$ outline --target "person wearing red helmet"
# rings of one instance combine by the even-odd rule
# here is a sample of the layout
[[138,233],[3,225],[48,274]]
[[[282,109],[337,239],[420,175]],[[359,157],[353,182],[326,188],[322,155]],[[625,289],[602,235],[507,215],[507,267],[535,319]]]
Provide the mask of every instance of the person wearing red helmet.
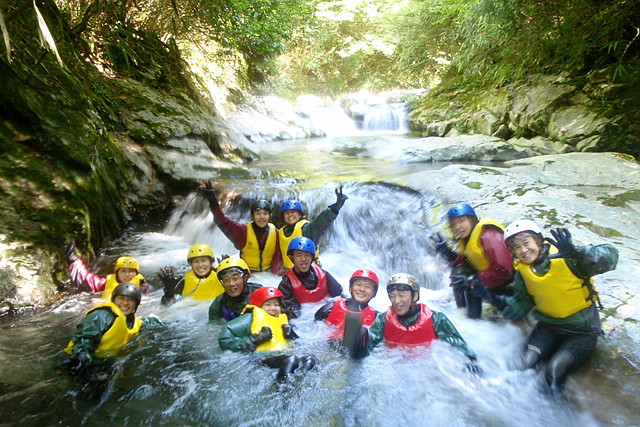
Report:
[[284,301],[286,312],[290,318],[298,318],[301,313],[301,303],[313,303],[322,301],[329,296],[334,297],[342,295],[343,288],[332,275],[313,262],[316,254],[316,247],[313,241],[305,237],[296,237],[289,245],[287,254],[293,263],[293,267],[284,274],[278,288],[284,295]]
[[266,200],[255,200],[250,207],[251,221],[247,223],[239,222],[232,220],[225,215],[219,203],[212,182],[206,181],[202,193],[208,201],[215,223],[240,252],[240,257],[247,263],[251,272],[268,271],[281,276],[285,270],[278,242],[278,230],[271,222],[272,209],[270,203]]
[[368,305],[371,299],[376,296],[379,285],[379,279],[375,272],[367,269],[358,269],[352,275],[349,282],[349,286],[350,298],[339,298],[324,305],[315,314],[315,320],[322,321],[338,329],[332,334],[332,338],[342,339],[344,333],[345,319],[348,313],[356,315],[360,318],[360,323],[367,327],[371,326],[375,320],[377,312]]
[[[282,310],[282,302],[283,294],[276,287],[263,287],[254,291],[249,298],[249,302],[240,316],[228,322],[219,335],[218,342],[222,350],[247,353],[274,352],[285,349],[289,340],[299,338],[288,321],[288,317]],[[283,379],[294,370],[300,368],[307,370],[315,366],[317,360],[312,356],[295,356],[287,354],[279,354],[262,360],[261,362],[270,367],[279,369],[278,378]]]

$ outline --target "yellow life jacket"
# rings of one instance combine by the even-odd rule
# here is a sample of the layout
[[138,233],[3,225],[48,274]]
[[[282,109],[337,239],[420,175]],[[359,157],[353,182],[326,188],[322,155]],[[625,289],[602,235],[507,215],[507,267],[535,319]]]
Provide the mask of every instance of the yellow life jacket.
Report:
[[261,252],[259,244],[252,222],[247,223],[247,240],[245,245],[240,252],[240,256],[247,264],[251,271],[266,271],[270,269],[273,257],[276,250],[277,238],[277,231],[275,225],[271,223],[268,223],[268,233],[264,248]]
[[[115,288],[120,284],[117,280],[117,276],[115,272],[114,274],[109,274],[106,281],[105,288],[102,293],[102,297],[104,300],[111,301],[112,293]],[[140,274],[135,275],[129,282],[139,287],[143,281],[144,283],[144,277]]]
[[[110,302],[97,305],[93,307],[86,312],[85,316],[97,309],[108,308],[116,317],[113,324],[102,336],[99,344],[92,354],[93,357],[100,358],[104,358],[112,356],[117,356],[120,348],[132,341],[138,334],[142,326],[142,322],[140,318],[135,315],[134,326],[130,329],[127,325],[126,317],[118,307],[114,303]],[[65,353],[72,354],[72,349],[75,344],[72,339],[65,349]]]
[[261,308],[253,305],[247,305],[242,312],[243,315],[247,310],[251,309],[253,317],[251,327],[251,333],[254,334],[261,332],[262,327],[266,326],[271,329],[273,336],[270,340],[257,346],[256,348],[256,352],[264,352],[280,350],[285,347],[287,341],[284,337],[282,327],[284,324],[288,324],[288,318],[286,314],[282,313],[277,317],[271,315]]
[[184,287],[181,295],[184,297],[188,296],[198,300],[204,300],[213,299],[225,292],[224,289],[213,268],[211,272],[206,278],[199,278],[191,268],[185,275]]
[[[288,247],[291,241],[296,237],[302,237],[302,229],[304,225],[310,222],[307,220],[300,220],[294,225],[294,229],[290,237],[286,237],[284,233],[284,226],[279,231],[279,240],[280,248],[282,256],[283,264],[285,269],[289,269],[293,267],[293,263],[290,259],[287,254]],[[318,242],[314,242],[316,246],[315,261],[320,266],[319,255],[319,249]]]
[[492,226],[504,231],[505,228],[498,222],[490,219],[480,218],[478,223],[475,226],[466,242],[461,240],[459,243],[458,252],[463,255],[474,268],[477,271],[482,271],[489,268],[490,264],[480,240],[481,234],[485,226]]
[[[536,310],[542,314],[555,318],[566,318],[592,305],[589,288],[583,279],[573,275],[564,258],[550,259],[550,270],[543,276],[537,276],[533,271],[530,265],[518,262],[514,263],[515,268],[521,273],[525,283],[527,291],[532,297],[536,305]],[[559,251],[551,245],[549,252],[551,255]]]

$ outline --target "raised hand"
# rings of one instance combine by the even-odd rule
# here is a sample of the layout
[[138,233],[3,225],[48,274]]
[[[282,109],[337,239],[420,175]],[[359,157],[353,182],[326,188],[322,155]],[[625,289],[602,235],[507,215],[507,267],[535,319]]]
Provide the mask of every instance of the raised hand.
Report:
[[348,198],[347,196],[343,194],[343,188],[344,187],[340,186],[339,187],[335,189],[336,201],[335,203],[329,206],[329,210],[330,209],[337,215],[344,204],[345,202]]
[[551,230],[551,233],[554,239],[549,238],[545,239],[559,250],[557,254],[552,254],[548,256],[549,259],[562,258],[573,258],[577,253],[576,246],[573,244],[569,230],[565,228],[556,228],[555,230]]
[[210,208],[212,209],[218,207],[219,207],[219,202],[216,196],[215,190],[213,186],[210,181],[205,181],[204,184],[205,188],[202,191],[203,196],[208,200]]

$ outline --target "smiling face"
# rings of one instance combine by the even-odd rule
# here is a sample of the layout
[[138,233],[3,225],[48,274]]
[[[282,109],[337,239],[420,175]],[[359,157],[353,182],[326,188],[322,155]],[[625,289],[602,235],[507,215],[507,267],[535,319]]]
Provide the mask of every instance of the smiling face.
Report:
[[470,215],[465,215],[454,218],[450,221],[450,227],[454,235],[458,239],[465,239],[469,237],[475,225]]
[[206,256],[201,256],[192,258],[191,262],[191,266],[193,270],[198,277],[205,277],[211,272],[212,268],[212,261],[210,257]]
[[399,290],[395,289],[389,293],[389,297],[392,305],[398,316],[402,316],[408,313],[414,306],[418,298],[417,294],[414,295],[414,292],[410,290]]
[[129,296],[122,295],[118,295],[113,299],[113,302],[122,312],[125,316],[132,314],[136,311],[136,300]]
[[531,233],[527,232],[523,232],[511,238],[509,242],[509,248],[522,263],[527,264],[533,264],[538,258],[541,252],[542,247],[538,239]]
[[351,284],[349,290],[353,299],[360,304],[367,304],[373,298],[375,291],[375,283],[371,280],[364,278],[356,278]]
[[292,256],[290,257],[294,265],[294,271],[301,273],[305,273],[309,271],[311,267],[311,264],[313,260],[313,255],[307,252],[298,250],[294,250]]
[[137,270],[136,270],[132,268],[119,268],[116,273],[118,283],[125,283],[129,282],[138,274]]
[[279,317],[281,313],[281,307],[278,298],[272,298],[270,299],[265,301],[261,306],[261,308],[269,314],[275,317]]
[[266,227],[270,219],[270,215],[269,211],[262,209],[255,211],[252,214],[252,218],[254,222],[258,227],[262,228]]
[[232,272],[223,277],[222,282],[226,294],[230,297],[237,297],[241,295],[244,289],[244,282],[245,284],[244,274],[240,272]]
[[296,210],[285,210],[283,213],[283,218],[286,224],[289,225],[293,225],[297,223],[302,217],[300,211]]

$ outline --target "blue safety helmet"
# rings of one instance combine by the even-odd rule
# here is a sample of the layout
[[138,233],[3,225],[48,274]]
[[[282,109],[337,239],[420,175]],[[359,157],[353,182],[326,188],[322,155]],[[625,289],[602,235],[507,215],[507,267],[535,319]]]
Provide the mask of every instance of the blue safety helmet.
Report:
[[290,200],[283,202],[280,208],[280,212],[282,213],[287,210],[295,210],[300,211],[301,215],[303,213],[303,209],[301,204],[299,201],[295,200]]
[[473,216],[477,218],[477,216],[473,208],[468,204],[457,204],[448,210],[447,217],[449,222],[458,217],[462,216],[469,215]]
[[293,251],[296,250],[307,252],[315,256],[316,248],[315,243],[310,239],[306,237],[297,237],[292,239],[288,246],[287,253],[288,256],[291,256]]

